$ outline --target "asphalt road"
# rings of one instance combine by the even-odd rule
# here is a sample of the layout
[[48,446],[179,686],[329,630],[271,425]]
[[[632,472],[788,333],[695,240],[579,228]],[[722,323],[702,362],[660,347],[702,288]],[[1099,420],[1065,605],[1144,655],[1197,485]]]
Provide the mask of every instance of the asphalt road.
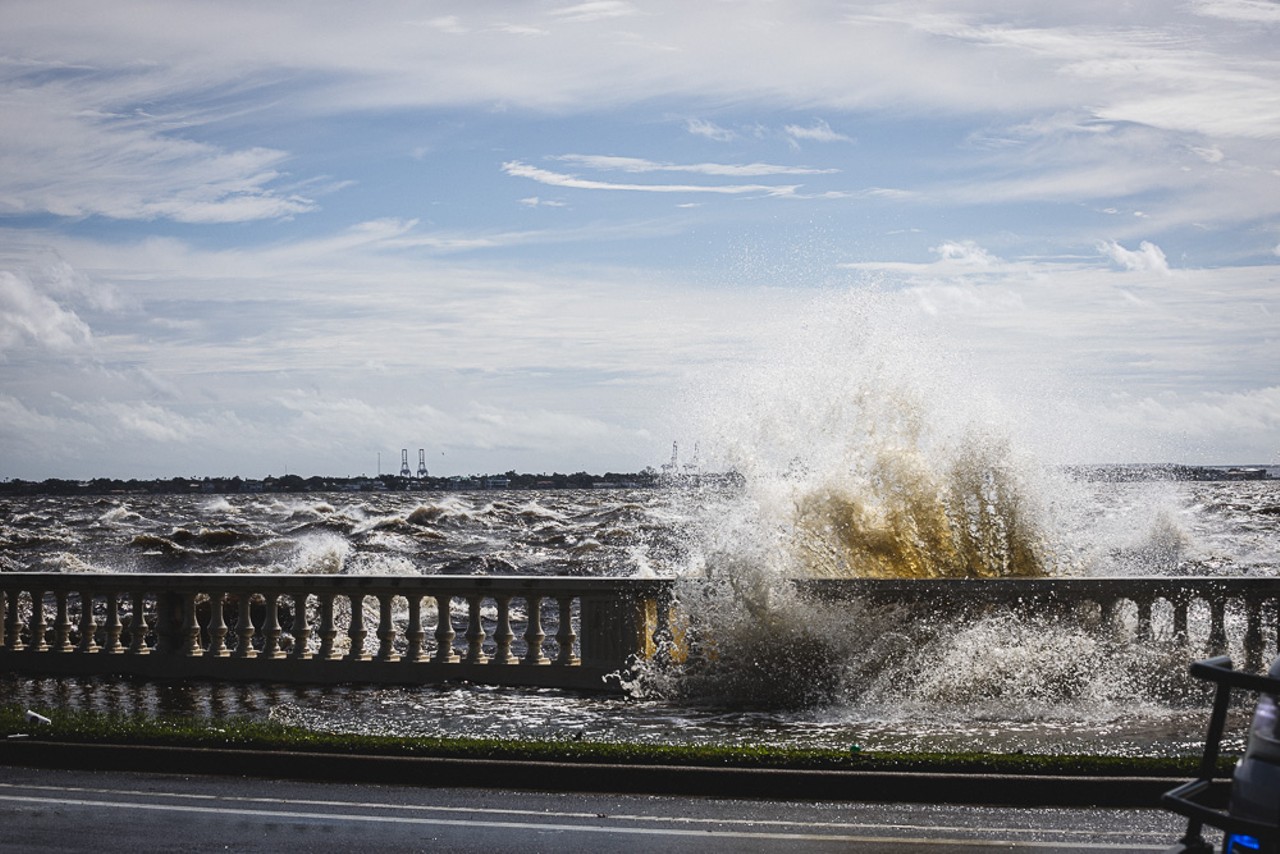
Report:
[[181,851],[186,852],[352,852],[359,851],[540,852],[659,851],[682,852],[775,852],[788,851],[931,852],[1034,851],[1038,852],[1163,851],[1179,837],[1183,823],[1175,816],[1153,810],[1007,808],[562,793],[286,781],[219,776],[77,771],[0,766],[0,851],[83,852]]

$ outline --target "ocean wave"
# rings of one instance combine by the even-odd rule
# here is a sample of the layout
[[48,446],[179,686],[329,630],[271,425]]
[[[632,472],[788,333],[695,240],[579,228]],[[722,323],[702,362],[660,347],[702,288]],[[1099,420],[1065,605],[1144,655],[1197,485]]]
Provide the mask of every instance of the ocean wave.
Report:
[[219,496],[209,499],[201,504],[201,510],[202,514],[207,515],[219,514],[228,515],[235,515],[239,513],[239,509],[224,496]]
[[62,573],[109,573],[118,571],[117,568],[101,566],[91,561],[86,560],[75,554],[67,552],[44,555],[30,571]]
[[352,551],[352,546],[346,539],[339,536],[318,534],[300,539],[295,544],[295,551],[279,571],[289,573],[312,574],[341,574]]
[[114,507],[98,516],[98,523],[105,525],[135,524],[145,521],[143,516],[122,504]]

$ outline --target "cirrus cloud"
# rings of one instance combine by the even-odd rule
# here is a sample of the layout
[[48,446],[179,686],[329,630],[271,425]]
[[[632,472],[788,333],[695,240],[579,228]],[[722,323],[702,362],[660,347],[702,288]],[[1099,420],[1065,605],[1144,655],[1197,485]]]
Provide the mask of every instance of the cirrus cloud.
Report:
[[770,196],[794,195],[799,186],[792,185],[736,184],[706,185],[684,184],[640,184],[600,181],[580,178],[576,176],[542,169],[519,161],[509,161],[502,164],[502,171],[510,176],[529,179],[547,185],[573,189],[655,193],[701,194],[716,194],[731,195],[754,194]]

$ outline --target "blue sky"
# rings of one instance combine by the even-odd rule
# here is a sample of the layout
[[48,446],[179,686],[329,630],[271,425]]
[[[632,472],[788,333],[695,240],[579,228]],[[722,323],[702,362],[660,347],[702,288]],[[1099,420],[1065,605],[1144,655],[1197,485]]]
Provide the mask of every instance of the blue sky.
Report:
[[[723,440],[698,409],[738,387],[755,387],[752,420],[774,417],[749,375],[787,376],[786,353],[818,316],[870,341],[916,337],[918,388],[936,411],[974,411],[1046,461],[1272,462],[1280,458],[1280,59],[1280,6],[1261,0],[1107,3],[553,3],[8,2],[0,13],[0,477],[371,474],[424,447],[433,472],[631,470],[663,461],[676,438],[714,459]],[[867,349],[829,354],[832,373],[878,358]],[[932,386],[929,372],[962,363],[964,382]]]

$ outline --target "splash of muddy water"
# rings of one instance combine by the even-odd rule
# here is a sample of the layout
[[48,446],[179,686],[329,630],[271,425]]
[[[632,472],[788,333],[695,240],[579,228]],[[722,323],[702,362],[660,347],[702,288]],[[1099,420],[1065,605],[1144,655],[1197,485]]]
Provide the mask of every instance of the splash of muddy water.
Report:
[[[1109,573],[1121,545],[1098,538],[1094,503],[1081,487],[1019,446],[1015,419],[1028,416],[985,395],[983,382],[943,348],[912,333],[893,312],[893,300],[874,295],[834,295],[819,299],[810,314],[786,322],[787,332],[765,350],[769,356],[737,376],[702,386],[702,434],[745,479],[742,493],[713,499],[698,495],[689,500],[707,502],[679,597],[712,654],[689,666],[643,675],[643,689],[717,704],[765,707],[821,707],[843,719],[974,717],[1014,720],[1062,715],[1081,721],[1162,708],[1192,698],[1177,651],[1157,643],[1143,649],[1118,645],[1085,625],[996,614],[971,622],[950,621],[909,609],[814,601],[797,594],[789,579],[800,577],[872,578],[1029,577]],[[1165,548],[1173,535],[1154,526],[1143,555]]]

